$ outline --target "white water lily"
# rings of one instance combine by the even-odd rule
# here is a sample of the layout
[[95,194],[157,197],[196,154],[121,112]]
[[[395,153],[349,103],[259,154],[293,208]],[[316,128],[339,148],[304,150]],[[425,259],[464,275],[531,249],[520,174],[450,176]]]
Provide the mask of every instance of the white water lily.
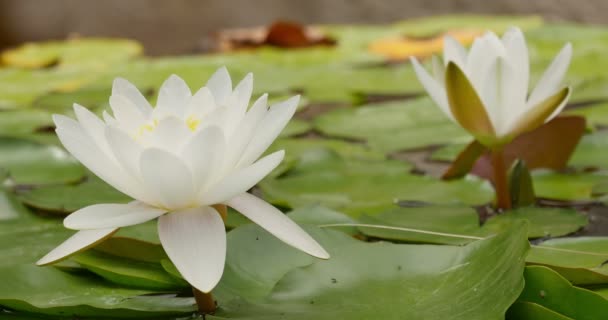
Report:
[[560,85],[569,65],[573,49],[569,43],[565,45],[545,72],[528,97],[529,75],[529,59],[527,47],[523,33],[517,28],[510,28],[500,40],[494,33],[490,32],[475,40],[469,52],[451,37],[445,37],[444,44],[443,62],[434,56],[432,61],[433,71],[432,77],[415,58],[411,59],[418,78],[432,99],[449,118],[470,132],[482,143],[490,147],[502,146],[521,133],[532,130],[555,117],[565,107],[571,89]]
[[226,252],[226,234],[222,217],[213,206],[224,205],[230,206],[284,242],[313,256],[326,259],[330,256],[318,243],[280,211],[247,191],[273,170],[283,159],[285,151],[279,151],[258,159],[276,138],[294,114],[299,100],[297,96],[267,108],[267,95],[262,96],[248,109],[249,101],[252,94],[253,78],[249,73],[233,90],[231,79],[226,69],[222,67],[208,80],[207,84],[193,95],[185,82],[173,74],[160,88],[156,108],[152,107],[135,86],[123,79],[115,79],[110,100],[113,116],[104,112],[103,121],[82,106],[74,105],[76,120],[55,114],[56,133],[66,149],[92,172],[121,192],[136,200],[127,204],[96,204],[74,212],[63,221],[65,226],[78,232],[38,261],[39,266],[49,264],[90,247],[111,236],[120,228],[141,223],[158,218],[158,231],[162,246],[183,277],[192,285],[203,292],[208,292],[216,286],[223,272]]

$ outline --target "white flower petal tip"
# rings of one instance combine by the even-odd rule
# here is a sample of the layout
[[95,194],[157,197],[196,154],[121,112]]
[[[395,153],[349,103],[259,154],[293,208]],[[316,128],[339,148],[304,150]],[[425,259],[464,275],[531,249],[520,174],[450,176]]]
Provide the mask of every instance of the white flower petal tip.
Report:
[[[454,39],[448,36],[444,37],[443,64],[447,68],[452,62],[461,70],[464,77],[458,78],[467,80],[472,90],[470,96],[477,95],[478,108],[474,113],[483,113],[489,122],[483,124],[489,128],[494,128],[494,132],[480,136],[479,132],[471,132],[480,142],[488,147],[497,147],[509,142],[516,137],[522,125],[515,122],[525,118],[532,108],[554,95],[562,88],[561,82],[565,75],[572,57],[572,46],[567,42],[547,69],[532,92],[528,94],[528,84],[530,76],[529,53],[523,32],[518,27],[510,27],[500,39],[495,33],[489,31],[474,40],[469,52]],[[447,88],[457,88],[461,84],[447,83],[455,77],[446,77],[438,63],[433,63],[434,73],[426,72],[417,60],[411,59],[417,77],[433,101],[456,123],[471,131],[471,127],[466,127],[462,124],[473,124],[472,117],[463,118],[463,111],[456,115],[454,110],[463,110],[463,106],[454,106],[453,102],[459,99],[445,99]],[[534,120],[533,124],[544,123],[556,114],[552,114],[540,122]],[[536,128],[526,128],[531,131]]]
[[276,237],[287,244],[312,256],[322,259],[329,259],[330,255],[323,247],[299,226],[280,211],[266,202],[248,193],[244,193],[225,202],[229,206],[233,208]]
[[226,236],[224,223],[219,213],[213,207],[201,207],[172,212],[159,218],[158,229],[161,243],[167,254],[186,281],[202,292],[209,292],[217,285],[223,273],[226,254]]
[[108,228],[104,229],[90,230],[79,231],[65,241],[42,258],[35,263],[40,266],[52,264],[68,257],[72,255],[83,251],[90,248],[112,236],[115,232],[119,230],[118,228]]
[[152,207],[142,203],[137,202],[133,202],[128,204],[100,204],[88,206],[73,213],[64,219],[64,226],[69,229],[82,230],[93,229],[116,228],[129,226],[143,223],[156,218],[167,212],[167,210]]

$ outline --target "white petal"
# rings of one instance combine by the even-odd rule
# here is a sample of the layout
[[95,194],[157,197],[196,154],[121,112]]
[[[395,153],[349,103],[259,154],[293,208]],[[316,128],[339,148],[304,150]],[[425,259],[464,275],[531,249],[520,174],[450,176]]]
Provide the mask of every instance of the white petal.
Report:
[[141,93],[133,84],[126,80],[121,78],[116,78],[114,81],[112,91],[112,95],[120,95],[125,97],[137,106],[144,115],[148,115],[152,113],[152,108],[150,104],[147,100]]
[[110,105],[112,109],[115,119],[119,122],[121,127],[131,132],[135,132],[138,128],[145,124],[148,119],[146,117],[133,102],[129,100],[125,97],[120,95],[114,95],[110,97]]
[[206,205],[212,205],[220,203],[246,191],[254,186],[267,175],[278,166],[284,157],[284,151],[282,150],[273,153],[263,158],[249,166],[234,172],[228,176],[224,177],[217,184],[210,187],[201,197],[201,202]]
[[445,85],[445,70],[446,68],[440,58],[435,55],[434,54],[431,58],[433,74],[433,78],[443,86]]
[[139,160],[142,150],[142,146],[133,140],[134,139],[115,126],[107,126],[105,129],[105,134],[111,150],[118,163],[122,166],[127,173],[134,178],[141,181],[141,177],[139,169]]
[[166,151],[155,148],[144,149],[141,155],[140,164],[141,175],[146,186],[159,200],[166,209],[180,209],[192,205],[195,198],[191,173],[188,167],[178,158],[174,155]]
[[261,156],[277,137],[293,116],[296,110],[300,96],[294,96],[294,97],[270,107],[269,111],[265,114],[264,118],[260,120],[256,128],[255,133],[244,152],[237,166],[239,167],[243,167],[253,162]]
[[412,57],[411,62],[414,68],[416,74],[420,82],[426,90],[429,95],[435,103],[453,122],[454,118],[451,112],[447,99],[447,95],[444,87],[445,83],[439,83],[437,79],[432,78],[424,68],[419,63],[416,58]]
[[226,202],[227,205],[238,211],[255,223],[269,232],[285,243],[313,256],[323,259],[328,259],[330,256],[314,239],[280,211],[259,198],[247,193],[244,193]]
[[206,87],[210,90],[213,95],[216,105],[223,105],[225,99],[229,96],[232,91],[232,84],[231,79],[226,67],[221,67],[214,73],[208,81]]
[[175,115],[181,118],[184,114],[187,106],[191,97],[191,92],[184,80],[176,75],[172,75],[160,86],[157,105],[154,111],[155,115],[160,117],[168,115]]
[[202,87],[192,96],[186,109],[186,114],[191,115],[195,117],[200,118],[213,111],[216,107],[213,96],[210,90],[206,87]]
[[562,49],[547,69],[530,95],[527,105],[528,107],[532,107],[539,103],[553,94],[557,92],[569,66],[572,54],[572,47],[570,43],[567,43]]
[[235,105],[230,107],[235,107],[241,111],[239,112],[245,113],[252,95],[253,89],[253,73],[248,73],[243,79],[235,88],[233,92],[236,97]]
[[463,70],[478,93],[481,97],[481,91],[489,71],[494,65],[499,56],[503,57],[506,55],[506,51],[501,43],[494,34],[488,32],[482,37],[475,40],[472,46],[469,54],[467,58],[467,68]]
[[117,120],[113,117],[106,111],[104,110],[102,114],[104,122],[108,125],[114,125],[118,126],[119,124]]
[[230,147],[227,151],[226,157],[224,163],[224,171],[231,170],[235,168],[241,168],[245,165],[237,166],[245,150],[254,136],[256,128],[265,115],[267,110],[267,94],[264,94],[256,101],[238,125],[236,131],[232,133],[229,142]]
[[105,138],[105,123],[94,114],[83,106],[76,104],[74,104],[73,108],[76,116],[81,125],[84,130],[106,154],[110,155],[112,154]]
[[100,178],[121,192],[139,200],[145,201],[148,199],[145,193],[141,190],[141,186],[127,176],[123,169],[115,163],[115,159],[108,157],[104,152],[99,149],[95,143],[80,127],[77,122],[64,116],[54,115],[53,118],[55,123],[58,127],[56,131],[58,137],[66,149],[87,168]]
[[210,207],[199,207],[173,212],[160,217],[158,224],[159,236],[163,247],[169,257],[186,281],[202,292],[210,292],[217,284],[222,276],[225,263],[226,249],[226,237],[224,224],[218,212]]
[[[513,77],[510,86],[514,86],[510,93],[511,108],[516,109],[525,107],[526,98],[528,93],[529,75],[529,57],[528,50],[523,33],[517,28],[510,28],[503,36],[503,43],[507,52],[507,59],[512,67],[513,69]],[[523,112],[523,110],[512,110],[515,112]]]
[[117,228],[139,224],[154,219],[167,212],[167,210],[152,207],[140,202],[135,201],[128,204],[98,204],[89,206],[76,211],[65,218],[63,223],[66,228],[79,230]]
[[37,265],[48,265],[59,261],[69,256],[85,250],[92,247],[102,241],[108,238],[118,230],[118,228],[107,228],[109,229],[86,230],[77,232],[38,261],[37,260]]
[[203,129],[195,134],[195,135],[182,150],[182,157],[190,167],[193,175],[193,181],[195,190],[200,190],[206,186],[213,177],[214,173],[220,170],[221,164],[225,157],[226,143],[222,130],[216,126],[211,126]]
[[463,70],[465,69],[466,65],[465,66],[467,54],[465,48],[456,40],[450,36],[445,36],[444,39],[443,47],[444,63],[447,65],[448,62],[452,61],[458,65]]

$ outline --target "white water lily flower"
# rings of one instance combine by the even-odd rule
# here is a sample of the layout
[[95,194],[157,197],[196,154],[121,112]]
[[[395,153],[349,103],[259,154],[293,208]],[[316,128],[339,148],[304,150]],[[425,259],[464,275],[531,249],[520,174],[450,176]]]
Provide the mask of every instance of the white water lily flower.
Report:
[[66,228],[81,230],[37,262],[41,265],[49,264],[90,247],[111,236],[120,228],[137,224],[158,218],[158,231],[163,248],[182,275],[189,283],[201,291],[208,292],[217,284],[223,272],[226,252],[226,234],[222,217],[213,206],[223,204],[233,208],[284,242],[313,256],[326,259],[330,256],[318,243],[280,211],[247,191],[273,170],[283,159],[285,151],[279,151],[258,159],[276,138],[294,114],[299,100],[297,96],[267,108],[267,95],[263,95],[248,109],[249,101],[252,94],[253,78],[249,73],[233,90],[230,76],[225,68],[221,68],[208,80],[207,84],[193,95],[185,82],[173,74],[160,88],[157,105],[154,109],[138,90],[126,80],[118,79],[114,81],[110,103],[114,116],[104,112],[103,121],[82,106],[74,105],[76,120],[55,114],[56,133],[66,149],[96,175],[123,193],[136,200],[127,204],[97,204],[75,211],[63,221]]
[[521,133],[532,130],[555,117],[565,107],[571,89],[560,85],[569,65],[573,49],[569,43],[565,45],[542,76],[535,88],[528,97],[529,75],[529,60],[527,46],[522,31],[517,28],[510,28],[500,40],[492,31],[476,39],[468,53],[457,41],[450,37],[445,37],[443,63],[437,58],[433,57],[433,77],[428,73],[415,58],[411,59],[418,78],[430,96],[446,115],[471,133],[482,143],[490,147],[502,146]]

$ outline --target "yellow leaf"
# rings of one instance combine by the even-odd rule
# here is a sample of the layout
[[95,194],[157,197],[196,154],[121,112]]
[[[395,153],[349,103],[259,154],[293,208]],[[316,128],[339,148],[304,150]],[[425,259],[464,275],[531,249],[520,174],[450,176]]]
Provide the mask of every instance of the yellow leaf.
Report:
[[370,52],[381,55],[391,60],[405,60],[412,56],[419,58],[429,57],[436,53],[442,52],[443,46],[443,40],[446,35],[450,35],[463,45],[467,45],[473,42],[475,38],[484,32],[480,30],[469,30],[457,30],[444,33],[434,37],[426,39],[408,38],[407,37],[399,38],[381,39],[370,44],[369,49]]

